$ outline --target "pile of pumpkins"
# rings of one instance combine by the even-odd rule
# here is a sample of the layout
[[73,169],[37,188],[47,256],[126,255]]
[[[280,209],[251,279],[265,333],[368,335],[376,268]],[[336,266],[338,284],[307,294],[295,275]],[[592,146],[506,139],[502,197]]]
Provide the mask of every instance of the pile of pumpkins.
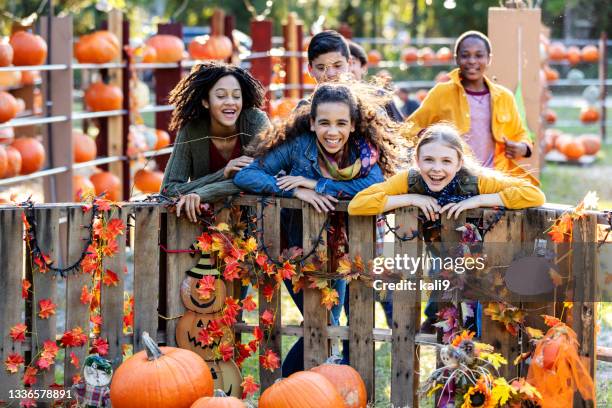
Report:
[[565,155],[568,160],[578,160],[585,155],[595,155],[601,149],[601,140],[598,135],[590,134],[586,134],[576,137],[566,134],[564,134],[555,129],[548,129],[545,133],[545,153],[555,149]]
[[[404,62],[408,64],[422,63],[425,64],[436,62],[443,63],[450,63],[453,57],[453,53],[449,47],[442,47],[436,51],[429,47],[417,48],[413,46],[408,47],[403,49],[400,54],[400,59]],[[374,49],[367,52],[368,64],[375,66],[379,64],[382,59],[382,54],[377,50]]]
[[[136,406],[152,408],[219,408],[247,408],[246,404],[238,398],[220,394],[213,396],[214,381],[208,364],[192,351],[173,347],[159,347],[153,339],[145,332],[142,337],[145,350],[138,352],[120,365],[113,376],[110,388],[111,403],[114,408],[130,408]],[[259,408],[320,408],[324,407],[345,408],[366,408],[367,398],[365,385],[359,374],[350,365],[324,364],[307,371],[301,371],[275,383],[262,393],[258,404]]]
[[45,150],[41,142],[37,138],[31,137],[22,137],[14,138],[13,128],[5,128],[0,131],[0,178],[9,178],[33,173],[42,169],[46,157]]
[[550,60],[559,62],[567,60],[571,65],[575,65],[581,62],[590,63],[595,63],[599,61],[599,50],[597,46],[593,45],[586,45],[581,49],[576,46],[571,46],[566,48],[564,44],[560,42],[554,42],[547,46],[547,55]]

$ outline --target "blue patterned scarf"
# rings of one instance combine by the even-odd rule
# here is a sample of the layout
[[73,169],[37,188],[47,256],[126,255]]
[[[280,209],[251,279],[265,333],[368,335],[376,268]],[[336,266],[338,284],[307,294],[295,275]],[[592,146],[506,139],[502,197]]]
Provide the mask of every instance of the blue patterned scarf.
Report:
[[427,184],[423,179],[423,184],[425,191],[425,195],[435,198],[440,206],[444,206],[449,203],[456,203],[467,199],[473,196],[473,194],[458,194],[459,191],[461,191],[460,186],[460,177],[458,172],[450,183],[444,187],[441,191],[437,192],[431,191]]

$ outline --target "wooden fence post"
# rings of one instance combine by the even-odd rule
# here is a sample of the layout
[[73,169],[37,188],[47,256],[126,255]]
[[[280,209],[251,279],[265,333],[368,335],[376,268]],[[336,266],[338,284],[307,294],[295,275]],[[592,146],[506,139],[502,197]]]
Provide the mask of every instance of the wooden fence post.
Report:
[[[251,22],[252,53],[269,52],[272,48],[272,38],[273,30],[272,21],[268,20],[263,20],[259,21],[255,20]],[[265,57],[259,58],[251,60],[251,72],[254,77],[260,81],[266,90],[265,112],[270,112],[270,97],[269,87],[271,82],[272,64],[272,59],[270,55]]]

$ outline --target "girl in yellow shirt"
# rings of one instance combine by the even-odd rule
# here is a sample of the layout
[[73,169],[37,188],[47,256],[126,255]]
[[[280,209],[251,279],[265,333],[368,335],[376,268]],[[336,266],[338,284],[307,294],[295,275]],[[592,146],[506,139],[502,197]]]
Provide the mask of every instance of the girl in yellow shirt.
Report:
[[433,221],[445,212],[448,218],[459,215],[462,211],[475,208],[503,206],[509,209],[518,209],[539,206],[545,202],[545,195],[539,188],[530,183],[527,179],[507,176],[493,170],[484,168],[475,163],[471,156],[471,152],[454,127],[447,124],[436,124],[426,129],[418,143],[415,150],[415,168],[398,173],[384,182],[373,185],[360,192],[351,200],[348,209],[349,215],[377,215],[400,207],[413,206],[419,207],[429,221]]

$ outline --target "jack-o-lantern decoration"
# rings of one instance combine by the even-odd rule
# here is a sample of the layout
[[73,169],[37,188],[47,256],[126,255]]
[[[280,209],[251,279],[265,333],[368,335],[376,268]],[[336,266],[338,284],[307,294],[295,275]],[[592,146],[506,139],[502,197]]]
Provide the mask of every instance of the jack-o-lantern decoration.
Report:
[[[181,298],[185,307],[189,310],[199,313],[204,314],[216,313],[222,310],[224,306],[226,297],[226,288],[224,282],[219,278],[220,274],[214,265],[211,258],[210,253],[204,253],[198,262],[193,268],[186,272],[187,276],[183,281],[181,285]],[[215,276],[215,289],[208,298],[203,298],[198,291],[200,284],[200,280],[205,276]]]
[[242,386],[241,388],[242,378],[240,370],[236,363],[232,360],[225,361],[221,360],[217,361],[207,361],[207,363],[210,368],[214,383],[214,388],[223,390],[227,396],[232,396],[238,398],[242,398]]
[[219,358],[218,346],[222,343],[229,343],[233,342],[233,337],[230,329],[227,325],[220,323],[219,327],[223,333],[223,336],[214,340],[211,344],[205,345],[198,341],[199,333],[201,329],[209,328],[212,321],[220,319],[223,315],[220,313],[206,315],[187,310],[183,316],[179,319],[176,329],[176,341],[179,347],[193,351],[199,355],[206,361],[212,361]]

